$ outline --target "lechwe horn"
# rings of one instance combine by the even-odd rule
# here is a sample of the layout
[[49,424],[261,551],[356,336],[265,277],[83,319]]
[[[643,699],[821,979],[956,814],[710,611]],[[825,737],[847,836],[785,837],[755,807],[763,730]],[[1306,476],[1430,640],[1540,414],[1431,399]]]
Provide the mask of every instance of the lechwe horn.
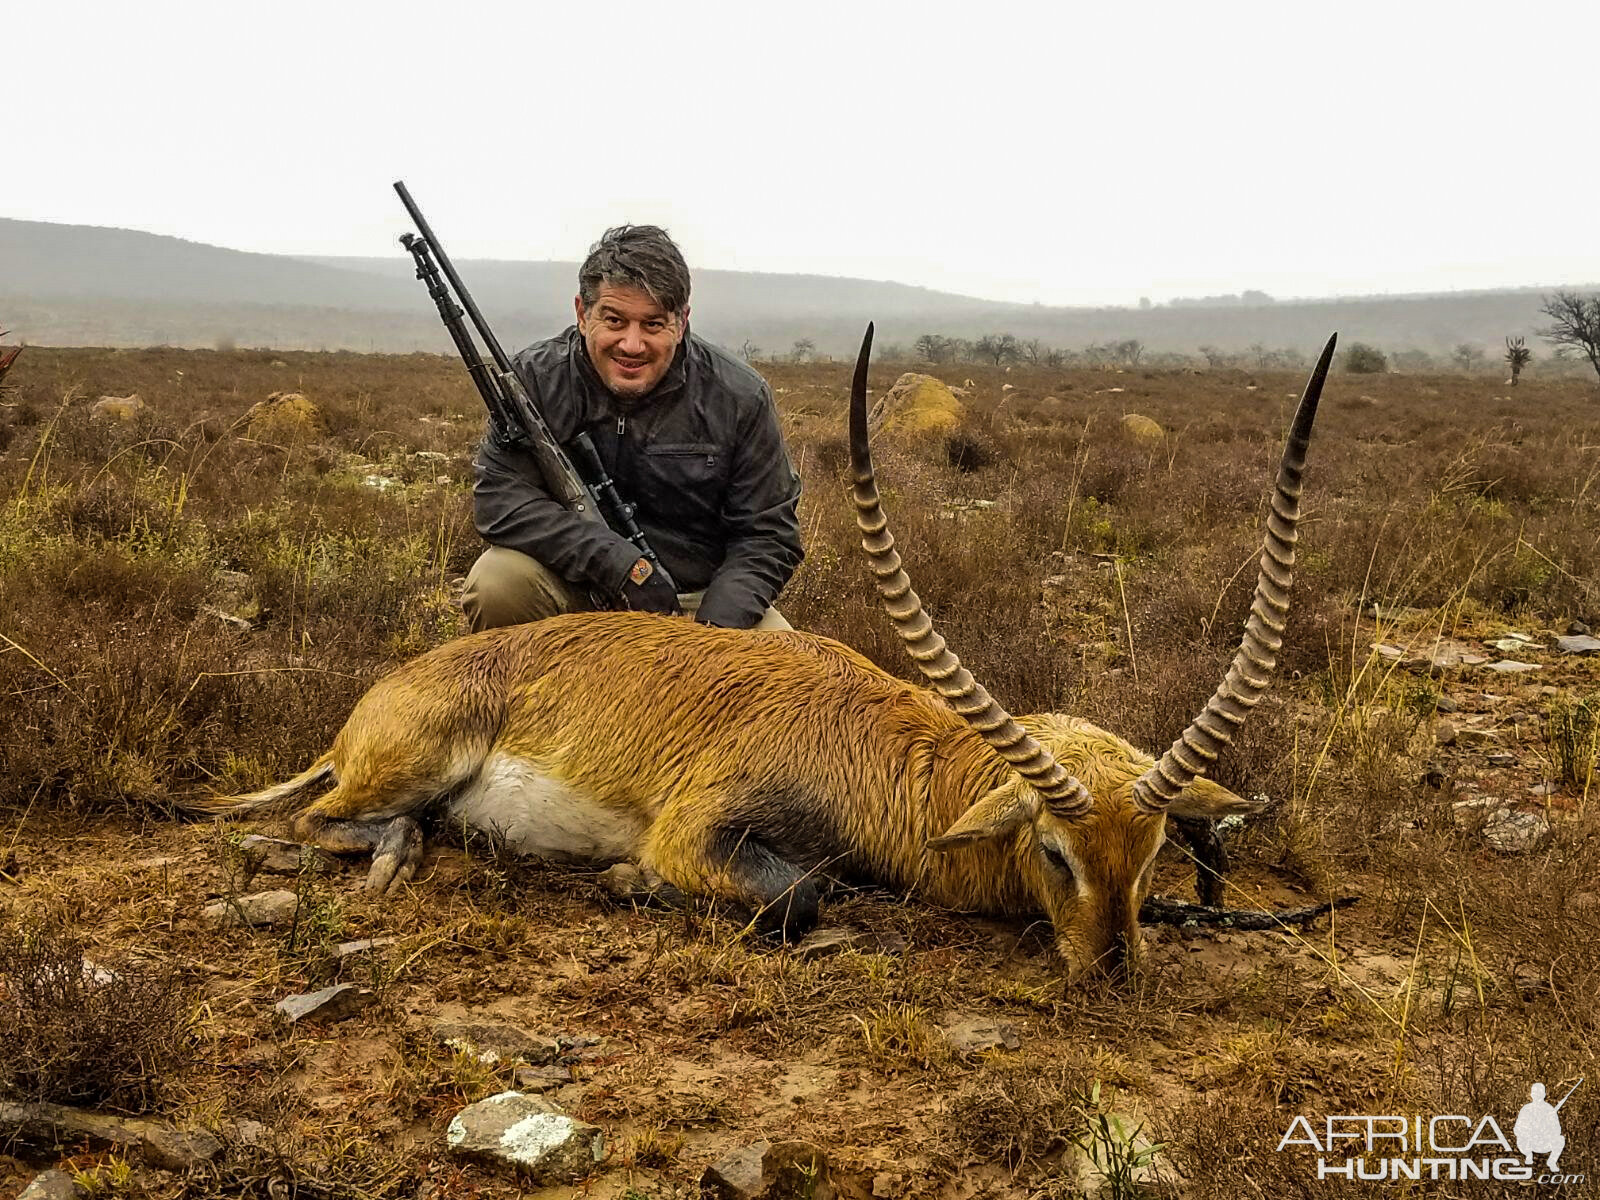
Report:
[[1320,395],[1331,363],[1337,334],[1330,337],[1311,375],[1296,412],[1279,467],[1268,520],[1255,595],[1240,648],[1224,680],[1200,713],[1166,752],[1134,785],[1134,802],[1141,810],[1159,813],[1214,762],[1270,684],[1282,643],[1290,599],[1305,454]]
[[887,611],[917,666],[944,698],[1001,757],[1033,786],[1053,813],[1066,817],[1083,816],[1093,805],[1087,790],[1001,708],[961,665],[934,627],[903,568],[880,504],[870,455],[866,408],[866,382],[874,328],[868,324],[853,378],[850,418],[853,495],[865,550]]

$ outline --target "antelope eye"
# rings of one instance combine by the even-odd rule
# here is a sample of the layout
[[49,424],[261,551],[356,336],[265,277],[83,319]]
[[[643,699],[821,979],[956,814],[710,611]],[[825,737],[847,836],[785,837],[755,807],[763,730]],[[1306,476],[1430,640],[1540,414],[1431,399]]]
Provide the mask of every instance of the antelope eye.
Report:
[[1070,875],[1071,868],[1064,856],[1049,844],[1042,844],[1043,853],[1049,863],[1055,868]]

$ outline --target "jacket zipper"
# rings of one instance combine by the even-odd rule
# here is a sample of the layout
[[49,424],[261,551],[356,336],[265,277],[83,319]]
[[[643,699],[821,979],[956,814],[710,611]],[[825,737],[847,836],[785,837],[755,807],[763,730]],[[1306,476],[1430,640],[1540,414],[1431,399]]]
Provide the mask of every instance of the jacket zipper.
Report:
[[625,426],[626,420],[625,416],[619,416],[617,422],[616,433],[619,438],[625,434]]

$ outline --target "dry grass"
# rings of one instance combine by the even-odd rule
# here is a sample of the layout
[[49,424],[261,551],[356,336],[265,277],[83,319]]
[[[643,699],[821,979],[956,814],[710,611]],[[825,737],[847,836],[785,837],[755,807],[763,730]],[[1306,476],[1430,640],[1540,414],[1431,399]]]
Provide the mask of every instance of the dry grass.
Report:
[[[1062,991],[1040,931],[950,915],[875,894],[836,899],[828,920],[905,938],[907,953],[804,961],[751,940],[736,917],[714,911],[640,913],[608,905],[588,875],[523,862],[438,829],[424,876],[400,900],[370,901],[353,871],[250,884],[298,888],[303,918],[291,931],[208,930],[199,909],[242,885],[225,835],[169,820],[173,799],[199,790],[252,788],[304,766],[379,672],[462,630],[454,590],[480,547],[470,525],[469,454],[482,417],[459,364],[444,357],[30,349],[0,401],[0,903],[12,928],[35,906],[70,907],[95,960],[169,962],[198,998],[196,1065],[120,1098],[224,1129],[260,1122],[211,1175],[131,1177],[126,1195],[510,1196],[509,1182],[442,1156],[442,1126],[460,1105],[509,1085],[510,1074],[445,1050],[430,1033],[434,1018],[487,1013],[539,1032],[600,1036],[560,1099],[606,1128],[615,1151],[588,1194],[603,1200],[689,1195],[705,1163],[758,1137],[806,1136],[833,1148],[868,1193],[935,1197],[962,1183],[997,1197],[1071,1194],[1064,1161],[1096,1121],[1095,1082],[1138,1111],[1163,1155],[1158,1195],[1347,1195],[1274,1146],[1294,1113],[1514,1111],[1530,1080],[1599,1079],[1600,901],[1592,737],[1600,663],[1544,657],[1532,677],[1401,671],[1371,652],[1374,640],[1416,648],[1600,621],[1600,411],[1586,382],[1530,378],[1513,394],[1474,376],[1334,377],[1311,451],[1296,597],[1281,681],[1218,770],[1222,783],[1275,801],[1234,839],[1230,904],[1281,904],[1356,890],[1364,903],[1306,937],[1154,934],[1147,967],[1124,985]],[[962,368],[933,372],[971,389],[965,426],[946,446],[881,448],[886,509],[918,588],[967,666],[1014,711],[1075,711],[1153,749],[1174,737],[1223,674],[1249,601],[1265,490],[1300,377],[1277,373]],[[795,625],[839,638],[908,679],[913,671],[873,600],[843,497],[845,368],[783,365],[769,368],[803,480],[807,559],[781,603]],[[1551,833],[1534,854],[1496,854],[1452,805],[1477,792],[1550,817]],[[380,1003],[335,1028],[283,1029],[270,1014],[277,998],[341,979],[376,987]],[[325,410],[327,435],[268,444],[245,435],[240,419],[256,399],[300,389]],[[949,1013],[1006,1020],[1024,1045],[966,1060],[947,1053],[940,1027]],[[1434,745],[1438,704],[1500,735],[1518,765],[1490,767],[1485,751]],[[1571,1100],[1568,1160],[1600,1175],[1589,1084]],[[150,409],[130,424],[93,420],[93,399],[139,391]],[[1135,446],[1120,433],[1127,411],[1160,421],[1163,441]],[[400,939],[374,955],[337,956],[337,941],[380,934]],[[1162,891],[1186,893],[1189,876],[1176,854],[1159,869]],[[42,1092],[9,1054],[10,1090]],[[0,1187],[24,1167],[0,1158]],[[871,376],[880,395],[900,368]],[[90,1149],[74,1165],[110,1166]]]
[[84,936],[73,933],[59,914],[0,933],[0,1095],[26,1100],[109,1108],[126,1112],[145,1112],[166,1096],[195,1059],[193,1001],[181,972],[168,963],[140,961],[124,953],[101,959]]

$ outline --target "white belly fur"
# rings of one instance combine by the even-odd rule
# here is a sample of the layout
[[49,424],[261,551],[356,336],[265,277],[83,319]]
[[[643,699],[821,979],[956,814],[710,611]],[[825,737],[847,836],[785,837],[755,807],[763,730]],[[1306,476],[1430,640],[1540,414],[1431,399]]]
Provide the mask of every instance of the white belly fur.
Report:
[[505,838],[508,850],[561,862],[605,864],[636,856],[648,827],[642,818],[629,810],[602,805],[528,760],[501,754],[492,754],[474,780],[450,802],[449,815],[467,826]]

